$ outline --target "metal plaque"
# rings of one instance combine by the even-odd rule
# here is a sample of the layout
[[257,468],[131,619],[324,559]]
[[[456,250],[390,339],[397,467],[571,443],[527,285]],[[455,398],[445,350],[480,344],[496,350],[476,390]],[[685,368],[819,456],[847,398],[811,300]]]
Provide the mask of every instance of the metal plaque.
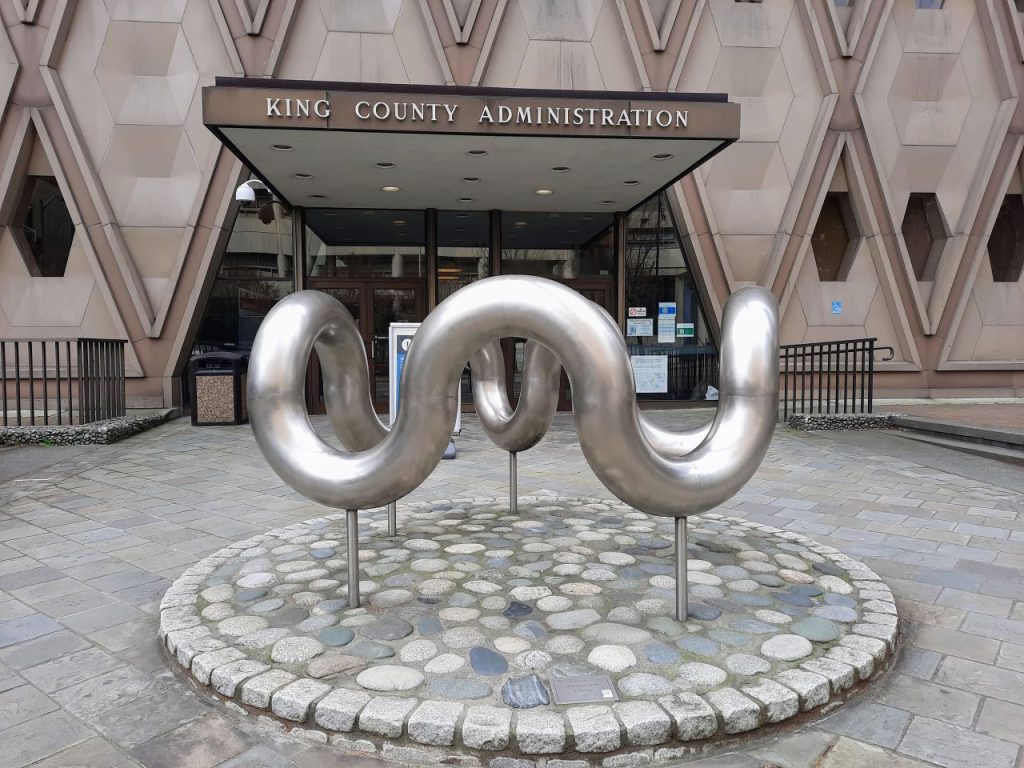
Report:
[[552,689],[555,704],[576,704],[619,701],[619,697],[609,676],[603,675],[589,675],[574,677],[553,677],[549,680]]

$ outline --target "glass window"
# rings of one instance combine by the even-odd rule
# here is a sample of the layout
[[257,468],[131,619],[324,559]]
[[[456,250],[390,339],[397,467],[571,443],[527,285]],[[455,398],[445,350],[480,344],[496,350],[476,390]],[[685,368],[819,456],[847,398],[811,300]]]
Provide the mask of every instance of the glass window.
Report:
[[994,282],[1018,282],[1024,270],[1024,197],[1018,193],[1005,196],[999,212],[987,247]]
[[489,217],[488,212],[470,212],[440,211],[437,216],[437,299],[439,303],[460,288],[476,280],[490,276]]
[[417,278],[425,275],[425,216],[423,210],[309,209],[306,213],[307,269],[310,277],[376,277]]
[[812,236],[811,245],[818,272],[819,280],[825,282],[845,281],[859,234],[847,193],[839,192],[830,192],[826,196]]
[[645,374],[637,377],[648,385],[638,388],[638,400],[688,400],[717,399],[718,371],[718,355],[681,242],[664,195],[658,194],[627,215],[625,274],[627,345],[635,367],[643,365]]
[[221,260],[220,277],[281,279],[292,279],[294,272],[294,254],[291,214],[282,203],[268,200],[262,201],[258,198],[256,207],[239,208],[227,248]]
[[66,270],[75,229],[62,194],[55,178],[46,176],[28,176],[21,198],[19,216],[20,228],[12,228],[13,232],[31,273],[35,276],[46,277],[62,277]]
[[528,274],[562,279],[585,278],[612,278],[614,274],[614,240],[613,217],[609,214],[533,213],[502,212],[502,240],[501,268],[502,274]]
[[250,350],[261,322],[277,301],[294,291],[294,247],[291,210],[279,202],[273,202],[266,190],[258,189],[255,206],[238,208],[228,241],[200,327],[195,346],[197,352],[224,349],[246,352]]
[[919,281],[929,281],[933,279],[936,266],[948,235],[937,197],[934,193],[912,193],[909,198],[901,229],[915,275]]

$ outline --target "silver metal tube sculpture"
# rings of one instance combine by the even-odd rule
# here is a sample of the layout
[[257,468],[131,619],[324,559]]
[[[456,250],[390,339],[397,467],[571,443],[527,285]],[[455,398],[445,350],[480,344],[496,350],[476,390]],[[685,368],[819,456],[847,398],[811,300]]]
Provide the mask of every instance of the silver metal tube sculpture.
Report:
[[[768,448],[778,411],[778,306],[769,292],[755,287],[742,288],[730,297],[723,316],[719,408],[710,426],[677,434],[653,425],[637,409],[630,357],[620,330],[605,311],[569,287],[538,277],[502,276],[478,281],[457,291],[434,310],[420,326],[405,363],[402,407],[390,431],[378,420],[369,398],[367,358],[356,323],[338,300],[317,291],[302,291],[280,301],[264,320],[253,347],[248,377],[248,407],[256,441],[271,467],[300,494],[325,505],[348,511],[349,605],[359,604],[355,510],[386,505],[413,491],[439,463],[454,425],[457,405],[456,388],[466,361],[474,358],[475,392],[490,392],[476,402],[486,433],[512,454],[535,444],[550,424],[557,402],[558,366],[565,367],[572,388],[574,413],[581,449],[594,472],[612,494],[643,512],[680,519],[711,509],[734,495],[752,477]],[[523,396],[513,413],[499,384],[497,340],[510,336],[528,337],[529,371],[524,372]],[[328,414],[344,450],[328,445],[313,430],[304,402],[305,368],[314,345],[321,361]],[[686,618],[685,525],[676,524],[677,618]]]

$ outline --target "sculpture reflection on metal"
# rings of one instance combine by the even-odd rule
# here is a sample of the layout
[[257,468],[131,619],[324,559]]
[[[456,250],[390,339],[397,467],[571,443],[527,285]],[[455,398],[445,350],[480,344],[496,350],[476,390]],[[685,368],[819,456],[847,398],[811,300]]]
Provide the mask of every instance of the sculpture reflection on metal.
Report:
[[[538,442],[550,424],[557,406],[559,366],[567,371],[581,450],[596,475],[615,496],[645,513],[676,518],[677,619],[686,618],[686,517],[718,506],[740,490],[762,463],[778,413],[778,306],[772,294],[758,287],[741,288],[728,299],[723,317],[718,410],[712,422],[701,429],[672,432],[651,423],[637,407],[630,357],[620,329],[604,310],[569,287],[531,276],[501,276],[478,281],[457,291],[439,305],[420,326],[405,363],[402,406],[390,431],[375,415],[370,398],[367,361],[358,326],[340,302],[325,293],[303,290],[280,301],[264,319],[252,349],[248,379],[248,407],[255,438],[267,461],[284,481],[309,499],[348,512],[349,605],[359,605],[357,510],[386,505],[418,488],[440,461],[454,426],[457,405],[456,388],[466,361],[472,359],[476,405],[484,431],[512,456]],[[315,433],[304,403],[306,364],[315,345],[320,360],[327,413],[343,449],[334,448]],[[498,339],[515,336],[528,338],[521,399],[514,412],[507,401]]]

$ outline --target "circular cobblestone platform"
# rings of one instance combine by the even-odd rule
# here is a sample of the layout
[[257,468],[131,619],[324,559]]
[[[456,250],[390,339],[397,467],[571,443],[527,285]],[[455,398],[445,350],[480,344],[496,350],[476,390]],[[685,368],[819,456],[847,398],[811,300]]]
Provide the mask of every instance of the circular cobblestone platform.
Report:
[[[690,615],[685,624],[673,617],[672,519],[650,517],[615,500],[523,496],[516,516],[502,499],[470,499],[402,505],[398,538],[387,538],[384,510],[361,513],[362,608],[348,609],[343,515],[315,519],[232,544],[189,569],[170,588],[162,601],[160,634],[171,654],[199,682],[252,708],[344,738],[409,760],[421,745],[523,755],[588,754],[643,749],[654,756],[675,757],[671,746],[746,732],[820,707],[878,673],[894,650],[898,617],[890,589],[867,566],[800,535],[713,513],[690,518],[689,567]],[[607,674],[619,698],[606,704],[554,705],[551,679]]]

